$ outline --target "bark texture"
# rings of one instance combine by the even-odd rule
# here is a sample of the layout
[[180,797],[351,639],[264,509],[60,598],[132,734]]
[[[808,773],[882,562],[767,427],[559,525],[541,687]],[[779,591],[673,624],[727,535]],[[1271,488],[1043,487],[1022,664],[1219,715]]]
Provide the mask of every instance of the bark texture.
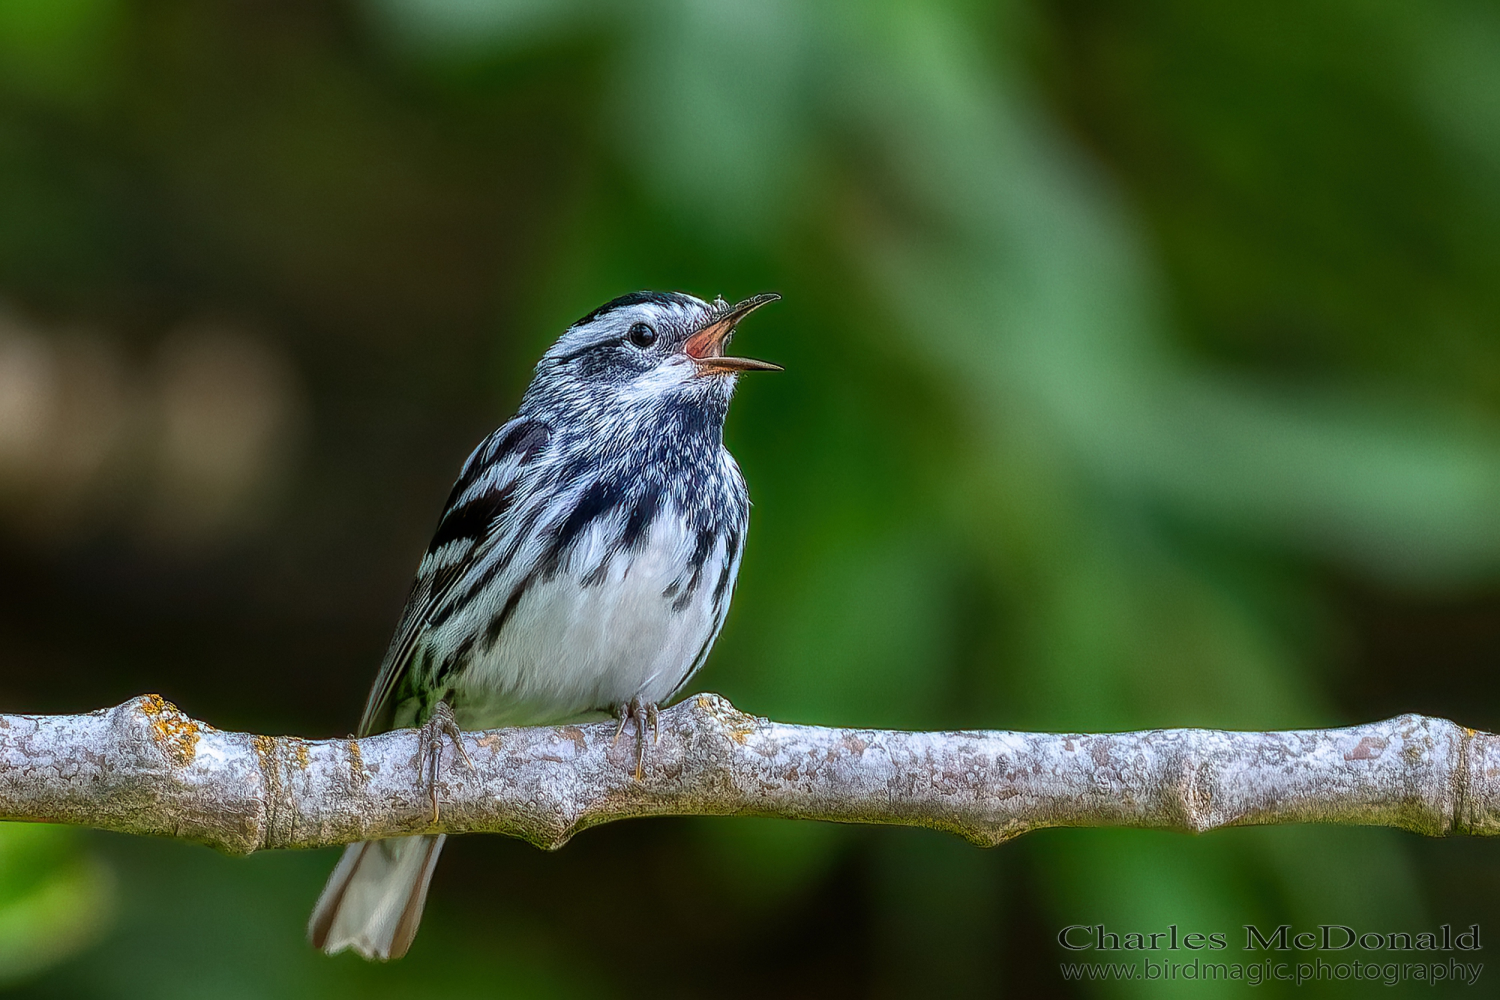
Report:
[[1500,737],[1418,714],[1342,729],[1250,733],[1184,729],[1112,734],[1042,734],[1007,732],[908,732],[785,725],[742,713],[716,694],[696,695],[661,714],[659,740],[647,737],[644,771],[636,778],[634,740],[628,731],[616,744],[614,723],[465,733],[466,768],[446,742],[436,790],[418,768],[419,735],[411,729],[368,738],[317,741],[218,731],[152,694],[110,709],[74,716],[0,716],[0,819],[57,822],[194,840],[236,854],[271,848],[307,848],[415,833],[494,832],[556,849],[581,829],[620,819],[664,815],[746,815],[932,827],[990,846],[1031,830],[1057,826],[1130,826],[1201,832],[1225,826],[1311,822],[1393,826],[1428,835],[1500,833]]

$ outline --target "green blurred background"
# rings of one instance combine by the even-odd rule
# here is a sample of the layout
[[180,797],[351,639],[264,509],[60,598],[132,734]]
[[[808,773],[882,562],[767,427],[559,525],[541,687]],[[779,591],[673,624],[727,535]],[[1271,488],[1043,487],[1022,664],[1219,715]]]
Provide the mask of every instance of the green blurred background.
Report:
[[[757,501],[736,604],[699,687],[785,721],[870,726],[1106,730],[1176,725],[1259,728],[1346,724],[1417,710],[1500,731],[1500,21],[1493,3],[1196,2],[812,3],[805,0],[347,0],[5,0],[0,23],[0,708],[75,713],[155,690],[217,726],[328,737],[351,729],[453,475],[472,446],[513,410],[536,357],[572,318],[638,287],[786,297],[746,326],[743,343],[788,373],[745,381],[726,433]],[[1148,989],[1062,983],[1054,934],[1069,922],[1142,930],[1340,922],[1374,930],[1500,924],[1500,845],[1362,829],[1286,828],[1185,836],[1127,831],[1048,831],[987,852],[930,832],[733,820],[612,824],[551,855],[496,837],[451,842],[412,955],[386,968],[311,953],[302,927],[336,852],[224,858],[200,847],[44,827],[0,826],[0,986],[32,997],[333,997],[819,995],[1208,996],[1245,991],[1185,982]]]

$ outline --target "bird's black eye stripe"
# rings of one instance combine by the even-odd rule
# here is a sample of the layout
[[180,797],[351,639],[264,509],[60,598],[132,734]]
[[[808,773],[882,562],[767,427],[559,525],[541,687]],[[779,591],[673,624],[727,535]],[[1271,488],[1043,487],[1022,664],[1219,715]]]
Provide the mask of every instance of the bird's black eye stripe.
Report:
[[650,325],[643,322],[637,322],[630,327],[627,336],[631,343],[640,348],[647,348],[654,344],[657,338],[657,331]]
[[607,340],[587,345],[556,357],[555,362],[560,364],[570,362],[604,348],[617,346],[623,342],[620,338],[612,338]]
[[[620,346],[628,340],[640,347],[648,347],[656,338],[656,333],[652,329],[650,339],[643,343],[635,340],[635,326],[631,330],[625,337],[615,337],[589,344],[567,353],[558,356],[553,360],[557,363],[566,363],[607,348]],[[643,324],[636,324],[636,326],[650,328]]]

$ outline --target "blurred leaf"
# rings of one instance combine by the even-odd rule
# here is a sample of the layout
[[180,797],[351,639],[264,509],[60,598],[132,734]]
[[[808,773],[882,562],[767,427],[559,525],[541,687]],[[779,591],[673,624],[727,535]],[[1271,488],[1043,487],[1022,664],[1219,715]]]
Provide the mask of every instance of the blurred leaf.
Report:
[[110,872],[99,860],[84,851],[82,834],[75,829],[37,824],[0,824],[0,984],[29,977],[90,945],[109,925],[114,914],[114,882]]
[[0,76],[11,86],[45,97],[73,101],[97,97],[101,88],[112,78],[114,69],[113,49],[123,26],[124,6],[117,0],[9,0],[0,6]]

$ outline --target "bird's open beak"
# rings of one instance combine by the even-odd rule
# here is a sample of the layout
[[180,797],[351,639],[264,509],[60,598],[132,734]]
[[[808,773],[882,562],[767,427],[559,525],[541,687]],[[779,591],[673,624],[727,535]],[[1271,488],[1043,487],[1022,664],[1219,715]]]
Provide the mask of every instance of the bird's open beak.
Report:
[[733,306],[726,306],[717,311],[707,324],[688,338],[683,347],[684,352],[697,363],[699,373],[732,372],[759,370],[780,371],[782,367],[772,363],[746,358],[724,356],[723,351],[740,321],[749,314],[764,305],[779,300],[780,294],[765,293],[753,296]]

